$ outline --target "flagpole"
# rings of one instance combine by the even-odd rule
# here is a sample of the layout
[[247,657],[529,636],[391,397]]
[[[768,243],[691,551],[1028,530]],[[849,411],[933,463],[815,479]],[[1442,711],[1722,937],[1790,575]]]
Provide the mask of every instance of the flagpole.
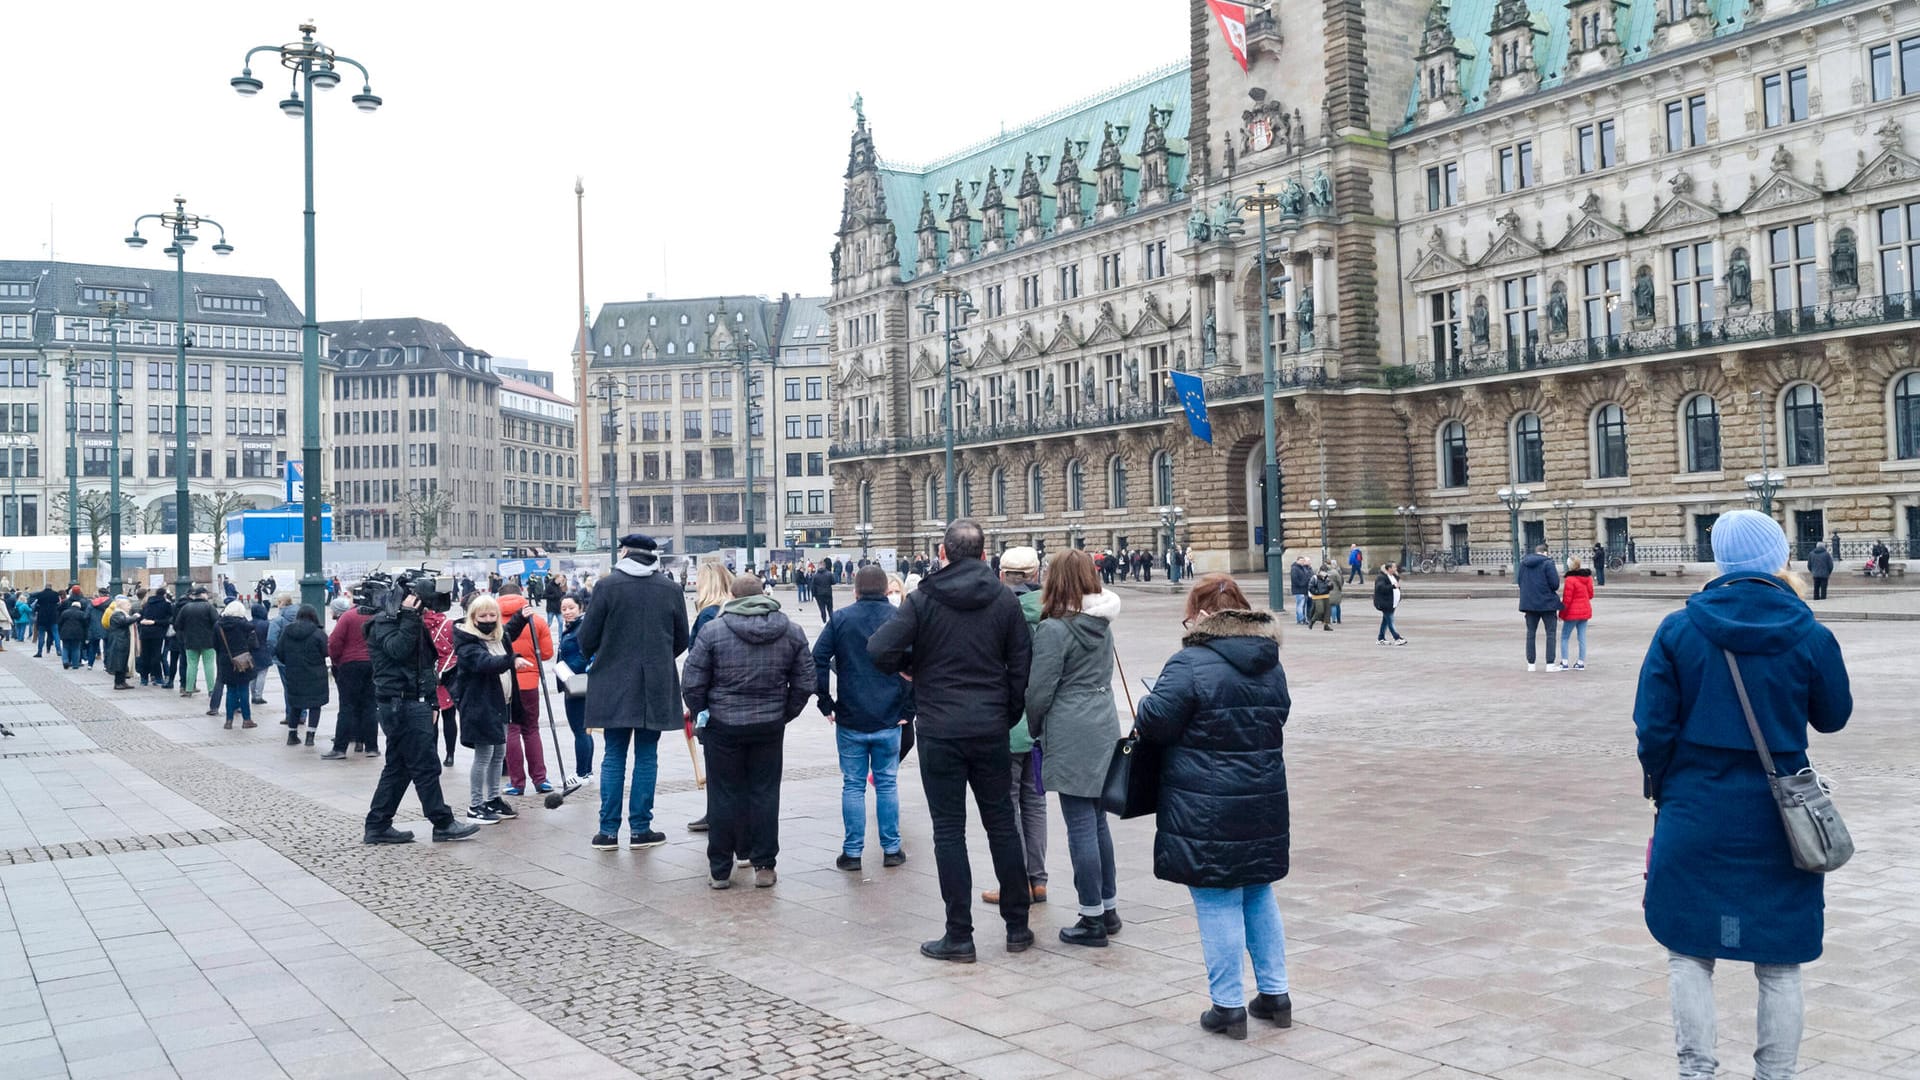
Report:
[[1265,183],[1257,183],[1254,200],[1259,213],[1259,270],[1261,305],[1260,336],[1261,344],[1264,436],[1265,440],[1264,487],[1264,514],[1266,521],[1265,555],[1268,583],[1268,604],[1271,611],[1278,612],[1284,607],[1284,551],[1281,535],[1281,504],[1278,460],[1275,392],[1277,388],[1276,367],[1270,341],[1271,331],[1268,260],[1267,210],[1273,200],[1264,193]]

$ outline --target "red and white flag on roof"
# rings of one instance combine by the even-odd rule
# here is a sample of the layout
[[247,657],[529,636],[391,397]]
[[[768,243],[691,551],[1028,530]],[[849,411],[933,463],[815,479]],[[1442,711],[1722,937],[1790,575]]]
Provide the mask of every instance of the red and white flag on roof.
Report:
[[1247,5],[1226,0],[1208,0],[1208,4],[1222,30],[1232,54],[1244,71],[1248,71],[1248,61],[1246,42]]

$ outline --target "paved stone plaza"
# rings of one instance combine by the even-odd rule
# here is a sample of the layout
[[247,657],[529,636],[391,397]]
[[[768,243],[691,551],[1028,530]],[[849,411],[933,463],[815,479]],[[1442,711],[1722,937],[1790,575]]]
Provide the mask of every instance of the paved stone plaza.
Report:
[[[1546,1078],[1673,1076],[1662,955],[1639,921],[1640,868],[1650,821],[1632,752],[1631,700],[1638,661],[1654,624],[1674,600],[1616,598],[1601,590],[1587,672],[1527,675],[1509,599],[1410,599],[1399,623],[1411,646],[1379,649],[1363,596],[1336,633],[1289,631],[1282,652],[1296,698],[1289,739],[1294,871],[1280,889],[1297,1023],[1234,1043],[1197,1029],[1207,998],[1187,892],[1152,879],[1150,820],[1115,823],[1124,932],[1108,950],[1078,950],[1053,939],[1073,919],[1064,830],[1055,819],[1050,855],[1054,903],[1034,909],[1039,947],[1016,957],[998,947],[996,914],[981,906],[981,963],[958,968],[920,959],[915,944],[941,931],[925,803],[910,761],[901,781],[908,864],[884,872],[871,842],[865,875],[838,873],[839,795],[830,728],[810,709],[788,733],[779,886],[714,894],[704,888],[704,839],[683,830],[703,806],[679,740],[663,740],[658,823],[672,842],[650,851],[592,852],[595,790],[550,813],[524,798],[521,816],[461,845],[363,848],[357,837],[379,763],[284,747],[274,685],[256,731],[225,731],[195,703],[161,691],[109,692],[103,673],[69,674],[13,645],[0,659],[0,707],[17,734],[0,751],[0,1072],[11,1077],[741,1077]],[[1920,1076],[1920,737],[1912,724],[1920,621],[1836,621],[1855,683],[1854,726],[1813,747],[1860,842],[1860,855],[1829,883],[1827,955],[1808,969],[1807,1080]],[[1121,623],[1122,660],[1133,683],[1154,674],[1179,637],[1177,596],[1130,590]],[[1723,1063],[1746,1076],[1753,996],[1748,968],[1726,964],[1721,980]],[[1834,610],[1903,607],[1836,593]],[[448,786],[465,793],[465,750]],[[399,826],[424,829],[410,799]],[[976,875],[989,866],[976,828]]]

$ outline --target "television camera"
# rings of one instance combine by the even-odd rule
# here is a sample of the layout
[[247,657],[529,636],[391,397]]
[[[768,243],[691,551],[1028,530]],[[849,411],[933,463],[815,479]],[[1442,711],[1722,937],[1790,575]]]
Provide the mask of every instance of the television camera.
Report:
[[353,589],[353,603],[365,611],[396,611],[406,596],[411,595],[418,598],[423,609],[445,613],[451,608],[454,590],[454,577],[423,567],[401,569],[396,573],[377,571],[369,573]]

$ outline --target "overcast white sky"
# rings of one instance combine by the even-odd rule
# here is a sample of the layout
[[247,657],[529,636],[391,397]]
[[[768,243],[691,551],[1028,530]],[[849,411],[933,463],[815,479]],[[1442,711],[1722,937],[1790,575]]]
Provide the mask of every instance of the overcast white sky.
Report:
[[1187,55],[1185,0],[967,0],[959,5],[912,0],[692,0],[613,3],[213,2],[10,5],[0,44],[0,85],[8,102],[0,254],[22,258],[59,258],[166,269],[157,244],[136,253],[120,242],[135,215],[167,209],[174,194],[225,224],[236,254],[217,261],[204,243],[189,254],[188,268],[275,277],[298,303],[302,294],[300,123],[278,111],[289,82],[257,65],[268,88],[249,100],[228,88],[247,47],[296,39],[300,21],[316,18],[321,41],[367,65],[386,107],[368,116],[351,106],[352,82],[319,99],[316,124],[321,319],[420,316],[445,322],[470,345],[565,372],[576,300],[573,178],[585,177],[588,305],[660,295],[825,293],[855,91],[861,92],[883,158],[930,160]]

